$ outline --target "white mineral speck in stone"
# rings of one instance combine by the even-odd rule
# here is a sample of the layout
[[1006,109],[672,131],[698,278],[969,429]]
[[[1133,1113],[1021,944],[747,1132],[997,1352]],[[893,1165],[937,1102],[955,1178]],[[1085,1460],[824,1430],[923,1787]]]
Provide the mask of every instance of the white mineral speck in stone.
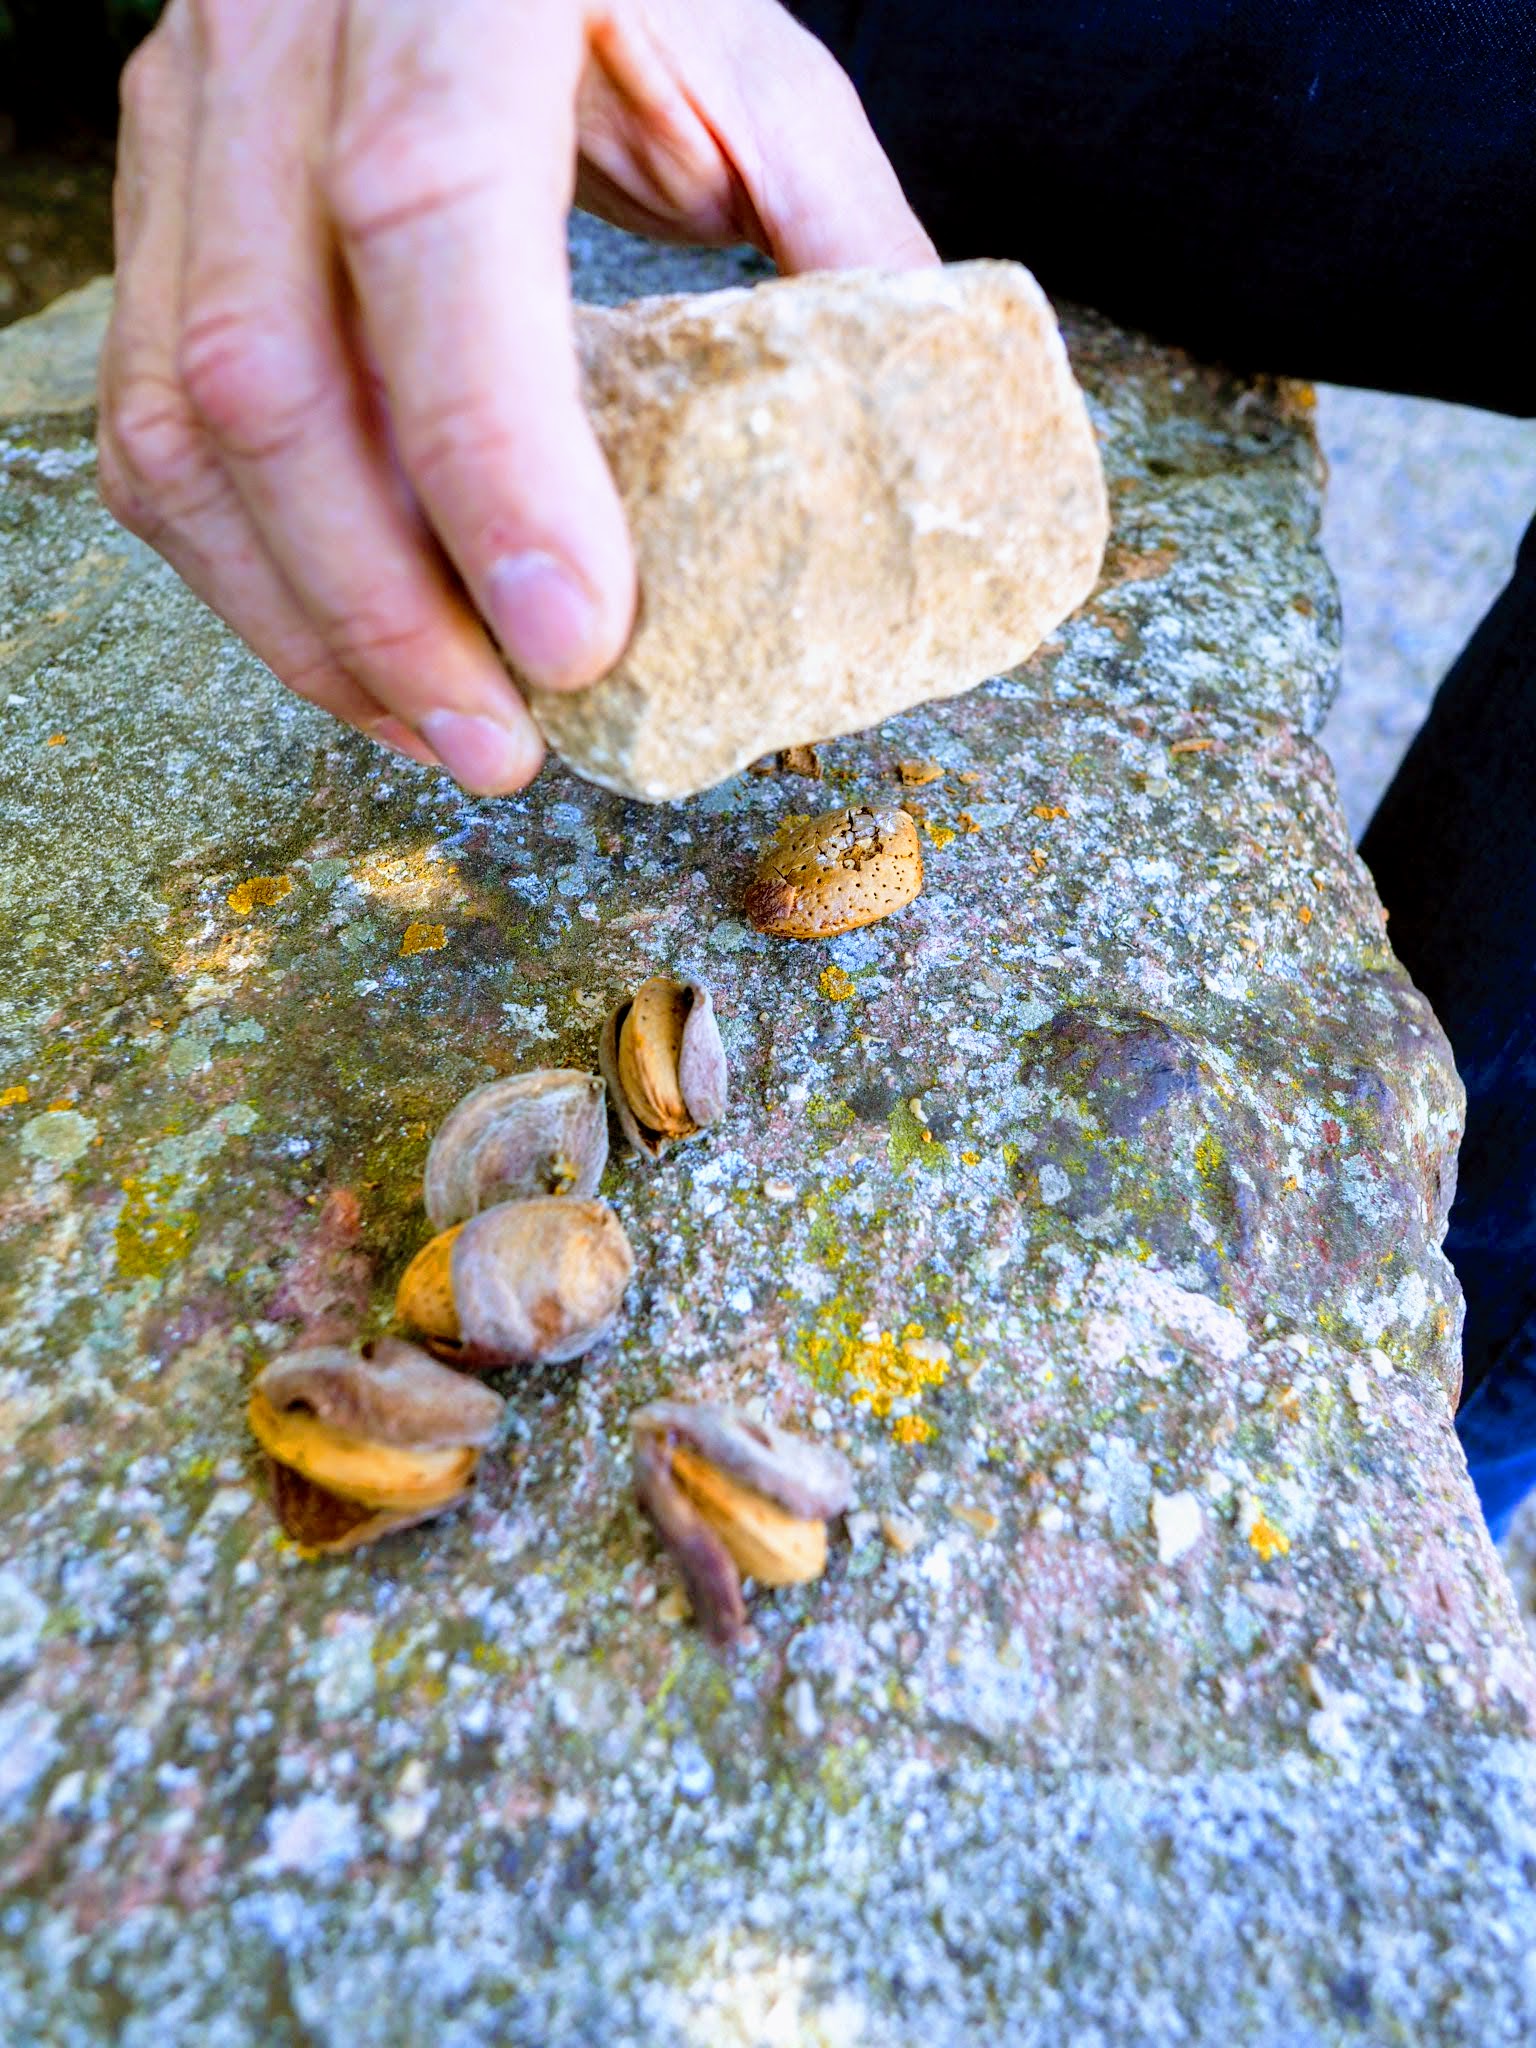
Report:
[[47,1606],[31,1589],[15,1569],[0,1570],[0,1668],[13,1667],[27,1668],[33,1660],[48,1614]]
[[276,1809],[267,1820],[268,1853],[263,1862],[269,1871],[295,1870],[310,1876],[345,1865],[359,1853],[361,1838],[357,1809],[322,1792],[305,1797],[292,1806]]
[[36,1701],[22,1698],[0,1710],[0,1810],[25,1796],[53,1763],[61,1748],[56,1738],[58,1717]]
[[315,1707],[324,1718],[344,1718],[361,1710],[372,1700],[375,1686],[374,1652],[375,1628],[366,1616],[343,1616],[334,1633],[321,1637],[308,1652],[307,1667],[314,1684]]
[[822,1724],[811,1682],[803,1676],[792,1681],[785,1691],[784,1700],[786,1714],[791,1724],[802,1739],[811,1740],[820,1732]]
[[1167,1566],[1186,1554],[1198,1543],[1203,1532],[1203,1516],[1199,1501],[1193,1492],[1183,1491],[1170,1495],[1154,1493],[1149,1511],[1157,1543],[1159,1561]]
[[673,1745],[673,1761],[676,1772],[678,1793],[686,1800],[697,1802],[707,1797],[713,1787],[714,1777],[712,1766],[697,1742],[683,1738]]

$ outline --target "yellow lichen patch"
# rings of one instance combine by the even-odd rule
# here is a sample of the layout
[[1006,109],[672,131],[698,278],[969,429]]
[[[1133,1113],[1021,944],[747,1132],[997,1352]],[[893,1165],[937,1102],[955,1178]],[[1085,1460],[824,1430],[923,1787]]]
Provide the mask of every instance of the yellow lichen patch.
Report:
[[822,995],[832,1001],[839,1002],[848,1000],[856,994],[856,983],[844,970],[835,964],[830,964],[821,973],[818,984]]
[[950,1355],[948,1346],[923,1336],[920,1324],[908,1324],[899,1336],[886,1331],[862,1331],[856,1336],[826,1327],[810,1332],[801,1340],[801,1351],[814,1376],[825,1385],[836,1387],[878,1419],[890,1419],[893,1439],[904,1444],[928,1441],[937,1433],[930,1421],[914,1412],[928,1388],[941,1384],[949,1371]]
[[226,898],[227,906],[238,916],[247,916],[258,906],[266,908],[273,907],[291,893],[294,885],[291,878],[285,875],[251,877],[237,886]]
[[1206,1132],[1198,1142],[1195,1151],[1195,1166],[1202,1179],[1209,1181],[1219,1173],[1224,1159],[1223,1147],[1213,1133]]
[[1032,815],[1043,820],[1048,821],[1065,818],[1069,815],[1066,807],[1059,805],[1042,804],[1032,806]]
[[67,744],[67,735],[63,733],[57,733],[50,736],[46,743],[50,747],[58,747]]
[[902,1445],[910,1446],[931,1441],[937,1434],[935,1425],[925,1417],[913,1414],[906,1414],[896,1419],[891,1428],[892,1439]]
[[0,1090],[0,1107],[9,1107],[26,1103],[30,1098],[30,1091],[26,1085],[16,1084]]
[[932,844],[941,849],[951,843],[957,836],[953,828],[940,824],[934,824],[924,821],[924,828]]
[[124,1199],[114,1231],[117,1272],[124,1280],[159,1279],[186,1253],[198,1231],[199,1219],[193,1211],[172,1209],[170,1203],[181,1181],[173,1174],[157,1181],[147,1181],[139,1176],[129,1176],[121,1183]]
[[401,957],[409,957],[419,954],[443,949],[447,943],[447,934],[445,925],[415,921],[408,925],[402,939],[400,950]]
[[1288,1554],[1291,1546],[1288,1537],[1261,1512],[1256,1515],[1248,1532],[1248,1542],[1263,1562],[1271,1562],[1274,1558]]

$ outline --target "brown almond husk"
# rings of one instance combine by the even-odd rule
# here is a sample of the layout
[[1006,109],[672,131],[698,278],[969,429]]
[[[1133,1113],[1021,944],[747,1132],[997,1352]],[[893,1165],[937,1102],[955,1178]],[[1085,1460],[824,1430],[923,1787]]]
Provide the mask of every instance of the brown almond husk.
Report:
[[[723,1044],[709,991],[701,982],[666,983],[683,994],[681,1026],[674,1043],[669,1029],[668,1042],[676,1078],[669,1081],[666,1107],[674,1126],[669,1131],[646,1119],[658,1113],[649,1093],[650,1075],[638,1073],[634,1057],[635,1035],[631,1027],[632,1009],[639,996],[622,1000],[606,1020],[599,1047],[599,1067],[607,1084],[614,1111],[627,1142],[648,1162],[660,1161],[672,1144],[694,1135],[720,1119],[728,1098],[728,1075]],[[686,1118],[682,1128],[676,1128],[675,1110],[680,1101]],[[657,1038],[653,1033],[650,1046],[654,1057]]]
[[319,1555],[345,1554],[401,1530],[416,1526],[456,1508],[469,1498],[468,1489],[417,1511],[395,1512],[374,1510],[331,1493],[299,1472],[269,1457],[267,1463],[273,1506],[285,1535],[303,1550]]
[[499,1427],[505,1404],[493,1390],[446,1367],[420,1348],[397,1337],[386,1337],[358,1352],[332,1346],[298,1348],[274,1360],[259,1377],[255,1388],[275,1410],[306,1412],[346,1435],[378,1444],[418,1450],[488,1444]]
[[584,1200],[596,1193],[608,1157],[608,1132],[602,1078],[579,1070],[543,1068],[490,1082],[472,1091],[454,1107],[435,1135],[424,1171],[423,1202],[434,1228],[440,1231],[500,1202],[542,1195],[571,1195]]

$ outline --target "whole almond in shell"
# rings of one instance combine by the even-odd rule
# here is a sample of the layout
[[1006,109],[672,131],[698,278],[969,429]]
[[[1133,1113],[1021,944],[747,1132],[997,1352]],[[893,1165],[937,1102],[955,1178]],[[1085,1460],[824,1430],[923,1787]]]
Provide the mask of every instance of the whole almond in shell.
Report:
[[802,939],[829,937],[873,923],[910,903],[922,889],[923,867],[916,823],[901,809],[859,806],[812,819],[788,819],[760,859],[743,904],[754,927],[774,936]]

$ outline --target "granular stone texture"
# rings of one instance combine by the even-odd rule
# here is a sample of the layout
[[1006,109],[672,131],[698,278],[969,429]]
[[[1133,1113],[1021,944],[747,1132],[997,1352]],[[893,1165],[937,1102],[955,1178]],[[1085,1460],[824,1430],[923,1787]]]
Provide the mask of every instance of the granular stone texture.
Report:
[[658,801],[704,790],[775,750],[862,730],[925,699],[952,695],[1023,659],[1090,594],[1101,565],[1109,518],[1095,439],[1048,301],[1019,264],[983,262],[897,273],[820,274],[720,292],[641,300],[620,310],[584,309],[577,322],[585,398],[631,521],[642,593],[635,633],[616,669],[590,690],[536,695],[533,707],[551,741],[571,766],[619,793]]
[[[1523,2042],[1536,2031],[1536,1671],[1452,1432],[1460,1301],[1440,1250],[1462,1104],[1443,1036],[1395,960],[1315,740],[1338,657],[1304,393],[1243,384],[1078,315],[1065,331],[1101,440],[1116,528],[1097,595],[1024,669],[821,750],[822,805],[909,802],[924,832],[925,891],[896,917],[824,943],[769,940],[739,914],[754,856],[808,789],[798,777],[741,777],[692,802],[643,807],[552,769],[521,799],[479,803],[290,701],[164,569],[95,507],[85,422],[39,410],[0,429],[6,952],[0,1080],[6,1462],[0,1481],[0,2039],[19,2044],[756,2044],[1467,2043]],[[509,1416],[469,1508],[355,1556],[307,1563],[275,1531],[242,1409],[253,1373],[286,1344],[374,1334],[426,1226],[418,1191],[431,1130],[473,1085],[532,1064],[589,1066],[613,1002],[659,971],[713,990],[732,1074],[722,1122],[654,1168],[616,1150],[602,1182],[639,1255],[618,1334],[583,1362],[499,1377]],[[630,1487],[629,1414],[658,1397],[731,1401],[843,1449],[858,1486],[821,1581],[753,1598],[749,1635],[729,1662],[703,1645]],[[598,297],[731,280],[741,259],[683,257],[582,228],[577,278]]]

